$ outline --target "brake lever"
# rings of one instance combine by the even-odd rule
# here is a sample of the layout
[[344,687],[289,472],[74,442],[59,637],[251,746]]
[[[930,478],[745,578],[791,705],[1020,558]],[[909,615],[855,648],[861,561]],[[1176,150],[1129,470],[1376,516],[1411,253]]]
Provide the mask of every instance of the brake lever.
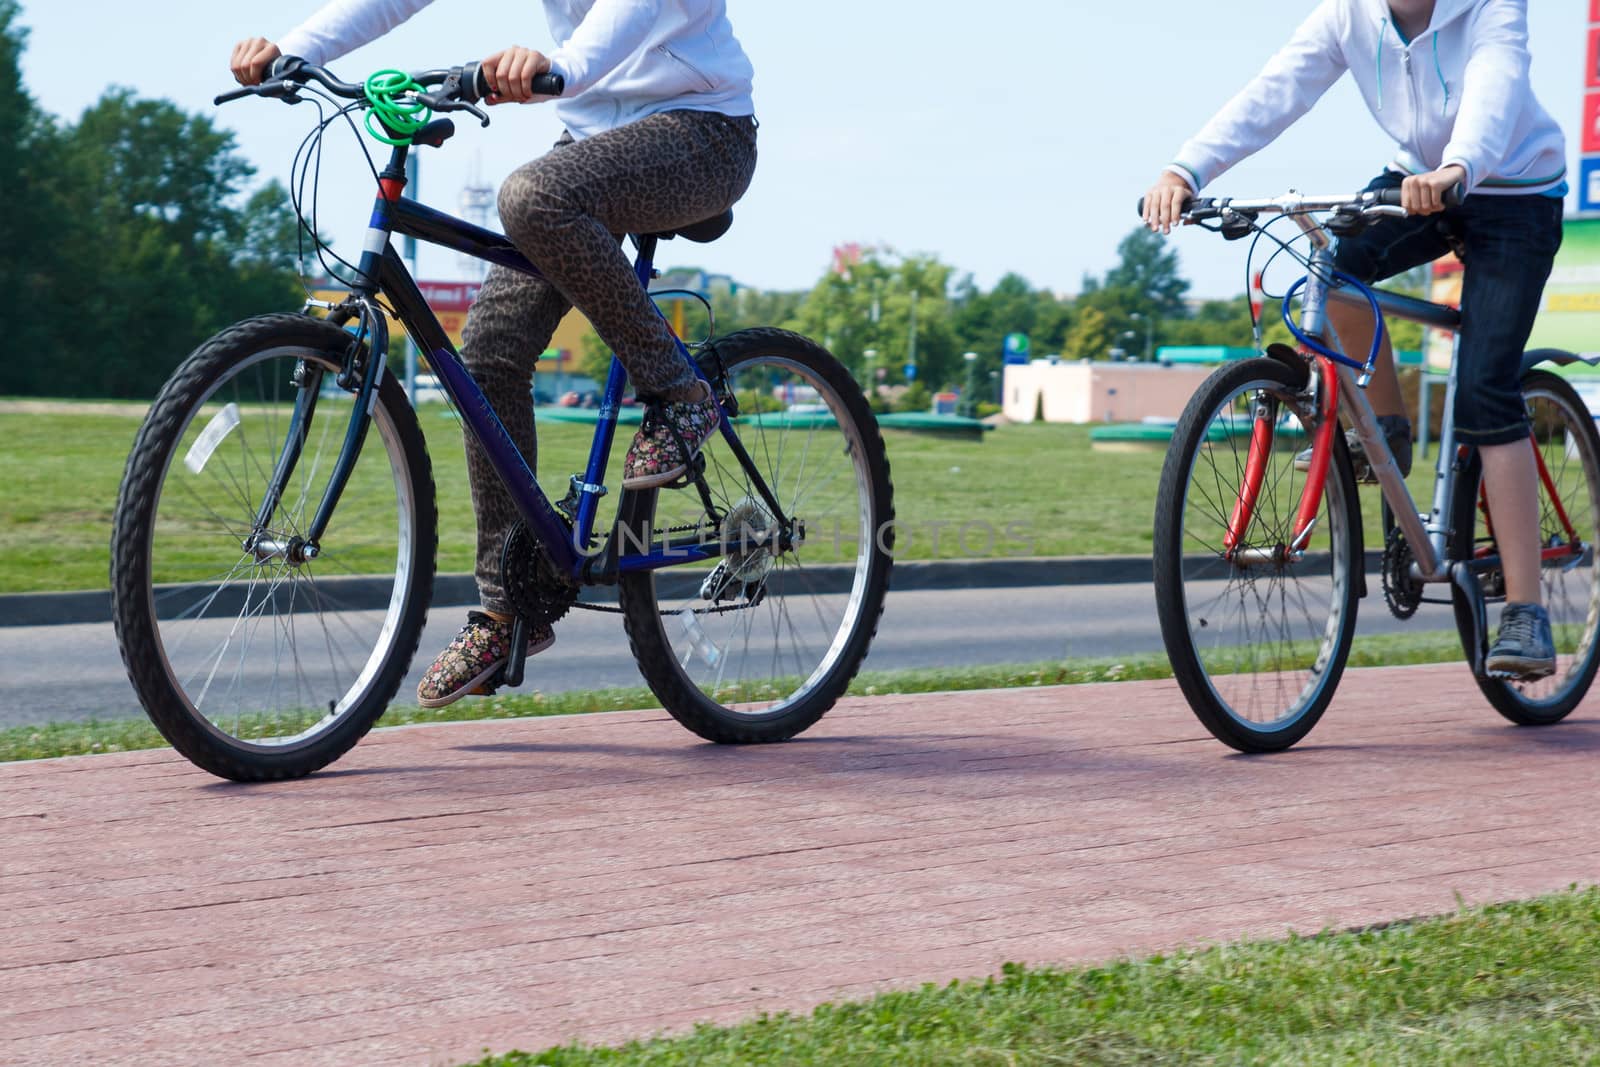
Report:
[[478,118],[482,127],[488,127],[491,119],[484,112],[474,105],[461,100],[449,99],[430,93],[417,93],[415,98],[437,112],[465,111]]
[[245,86],[214,97],[214,105],[219,106],[249,96],[253,96],[283,99],[292,104],[303,102],[303,97],[298,94],[298,86],[284,80],[275,80],[252,86]]

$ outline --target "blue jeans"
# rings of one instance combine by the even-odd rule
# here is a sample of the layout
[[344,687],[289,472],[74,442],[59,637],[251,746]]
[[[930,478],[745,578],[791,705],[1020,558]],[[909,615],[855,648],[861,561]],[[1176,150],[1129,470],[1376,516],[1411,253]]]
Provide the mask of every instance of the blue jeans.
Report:
[[[1455,414],[1456,436],[1462,444],[1498,446],[1524,438],[1531,432],[1520,388],[1521,360],[1562,235],[1563,200],[1539,195],[1473,195],[1459,206],[1434,215],[1381,219],[1359,235],[1340,240],[1335,250],[1335,268],[1369,285],[1456,251],[1465,264]],[[1370,190],[1399,187],[1404,176],[1388,170],[1367,185]]]

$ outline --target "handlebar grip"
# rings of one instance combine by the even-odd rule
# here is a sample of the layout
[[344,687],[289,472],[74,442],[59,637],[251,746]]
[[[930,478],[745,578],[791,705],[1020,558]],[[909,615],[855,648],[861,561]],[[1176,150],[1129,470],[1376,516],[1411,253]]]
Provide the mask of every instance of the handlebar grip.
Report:
[[278,79],[306,64],[301,57],[290,55],[280,55],[268,66],[267,79]]
[[473,61],[463,65],[459,98],[468,103],[475,103],[489,94],[489,87],[480,61]]
[[[1375,190],[1374,203],[1385,206],[1402,206],[1402,190],[1398,187]],[[1464,183],[1458,182],[1445,191],[1442,200],[1445,207],[1450,208],[1459,207],[1465,199]]]
[[[492,94],[481,61],[474,61],[463,65],[459,99],[469,103],[475,103]],[[532,84],[533,92],[538,95],[559,96],[563,94],[565,85],[563,75],[551,73],[545,73],[534,76]]]

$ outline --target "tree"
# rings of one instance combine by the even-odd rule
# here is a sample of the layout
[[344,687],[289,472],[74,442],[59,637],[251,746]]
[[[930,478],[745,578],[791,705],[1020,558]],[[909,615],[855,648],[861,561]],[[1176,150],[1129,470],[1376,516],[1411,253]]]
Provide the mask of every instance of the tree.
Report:
[[[246,315],[295,306],[300,291],[293,268],[295,228],[285,191],[277,182],[244,196],[253,168],[235,152],[232,135],[166,101],[140,100],[126,89],[113,89],[90,107],[76,124],[59,129],[37,116],[24,127],[0,118],[0,137],[12,138],[0,155],[0,193],[29,210],[8,212],[0,274],[8,330],[22,352],[48,352],[49,358],[4,361],[0,392],[138,397],[152,396],[180,359],[215,329]],[[31,108],[14,69],[22,34],[9,28],[16,4],[0,0],[0,112]]]
[[973,371],[977,380],[987,382],[989,373],[1002,365],[1004,340],[1008,334],[1019,333],[1028,336],[1035,352],[1059,351],[1073,317],[1069,306],[1046,290],[1036,290],[1020,275],[1008,272],[987,295],[979,291],[969,275],[956,287],[951,326],[961,350],[975,352],[979,356]]
[[1141,226],[1131,231],[1118,246],[1119,264],[1106,273],[1103,285],[1105,289],[1125,289],[1137,295],[1141,311],[1149,310],[1161,318],[1183,317],[1186,313],[1184,297],[1191,284],[1180,275],[1177,251],[1167,246],[1159,235]]
[[1108,350],[1115,345],[1116,336],[1109,318],[1099,307],[1090,306],[1080,310],[1063,344],[1063,357],[1070,359],[1097,359],[1104,358]]
[[844,275],[830,269],[805,297],[787,326],[820,340],[862,381],[881,368],[888,383],[904,382],[914,334],[918,380],[930,386],[957,382],[960,375],[960,353],[950,323],[948,289],[953,269],[931,256],[900,256],[888,250],[871,250]]
[[44,327],[51,277],[57,273],[56,254],[64,212],[50,175],[55,168],[55,131],[47,116],[40,112],[21,81],[20,58],[26,44],[26,30],[14,24],[19,10],[15,0],[0,0],[0,202],[5,206],[0,211],[0,323],[4,323],[12,357],[0,362],[0,393],[26,393],[39,372],[37,362],[22,355],[50,351],[50,331]]

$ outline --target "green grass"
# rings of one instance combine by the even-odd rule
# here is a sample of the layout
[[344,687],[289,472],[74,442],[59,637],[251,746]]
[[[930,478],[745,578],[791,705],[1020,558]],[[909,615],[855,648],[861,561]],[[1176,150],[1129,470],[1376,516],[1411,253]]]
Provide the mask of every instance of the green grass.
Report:
[[[862,672],[849,690],[855,696],[974,690],[1168,678],[1172,673],[1165,655],[1151,654],[1136,657],[1079,659],[1043,663],[893,672]],[[658,708],[660,704],[648,689],[642,687],[548,694],[536,692],[463,700],[442,709],[391,706],[380,721],[380,726],[512,718],[622,710]],[[96,721],[65,721],[0,729],[0,762],[164,747],[166,743],[152,724],[143,717]],[[1452,661],[1461,658],[1459,639],[1451,632],[1420,632],[1415,634],[1357,637],[1348,663],[1352,666],[1379,666]]]
[[1072,970],[1006,965],[999,977],[887,994],[862,1002],[823,1005],[808,1015],[764,1015],[734,1027],[702,1026],[682,1037],[635,1042],[619,1048],[566,1047],[533,1054],[514,1052],[481,1060],[475,1067],[579,1067],[583,1065],[802,1065],[885,1064],[949,1065],[1348,1064],[1574,1064],[1600,1061],[1600,985],[1595,964],[1600,917],[1600,889],[1574,890],[1533,900],[1471,909],[1437,919],[1278,941],[1238,943]]
[[[1148,554],[1151,546],[1151,522],[1163,451],[1097,452],[1089,448],[1089,426],[1037,425],[1000,427],[979,442],[890,431],[885,434],[896,488],[899,559],[917,559],[1020,555]],[[0,592],[107,588],[112,514],[122,471],[139,422],[127,414],[0,414],[0,467],[7,472],[0,514]],[[456,573],[471,571],[474,529],[460,429],[435,406],[426,406],[421,419],[432,455],[440,515],[439,570]],[[568,475],[582,469],[592,432],[587,426],[551,423],[540,427],[539,472],[552,492],[561,491]],[[1371,544],[1375,544],[1376,498],[1369,490],[1364,511]],[[1420,469],[1413,476],[1413,492],[1425,492],[1429,475]]]

